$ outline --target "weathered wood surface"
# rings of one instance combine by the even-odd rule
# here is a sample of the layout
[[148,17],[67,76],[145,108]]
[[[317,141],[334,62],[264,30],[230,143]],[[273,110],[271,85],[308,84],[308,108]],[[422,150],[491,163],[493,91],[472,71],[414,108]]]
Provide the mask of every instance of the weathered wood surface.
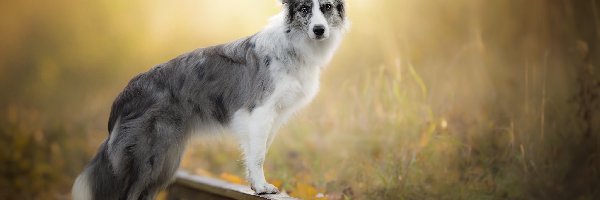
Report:
[[177,173],[175,182],[167,189],[167,199],[172,200],[230,200],[297,200],[296,198],[290,197],[285,194],[257,195],[247,186],[227,182],[222,180],[194,175],[184,171],[179,171]]

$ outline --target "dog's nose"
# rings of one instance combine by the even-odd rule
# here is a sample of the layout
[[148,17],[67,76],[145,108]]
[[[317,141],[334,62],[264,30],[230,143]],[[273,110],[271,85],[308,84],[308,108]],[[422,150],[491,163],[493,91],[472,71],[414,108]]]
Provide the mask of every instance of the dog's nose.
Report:
[[316,36],[321,36],[323,35],[325,31],[325,27],[322,25],[316,25],[315,27],[314,25],[313,31]]

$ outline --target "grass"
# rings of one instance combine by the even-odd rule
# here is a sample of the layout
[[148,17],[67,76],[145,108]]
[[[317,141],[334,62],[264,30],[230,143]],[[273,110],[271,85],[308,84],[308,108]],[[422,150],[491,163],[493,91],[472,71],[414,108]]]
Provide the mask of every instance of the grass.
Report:
[[[599,199],[600,155],[598,81],[599,15],[596,0],[565,2],[516,0],[476,2],[465,0],[447,1],[370,1],[352,0],[348,7],[352,28],[334,59],[323,74],[320,94],[308,107],[297,114],[280,132],[268,155],[265,168],[268,180],[294,196],[305,198],[338,199]],[[27,1],[20,1],[0,6],[0,21],[8,27],[0,30],[0,112],[0,199],[69,199],[71,181],[95,153],[98,146],[106,137],[106,121],[111,101],[133,75],[186,51],[250,34],[262,26],[267,16],[278,10],[269,2],[259,2],[248,12],[249,1],[239,2],[243,6],[231,7],[228,2],[180,1],[173,3],[107,2],[93,3],[60,1],[51,6]],[[190,144],[181,167],[197,174],[243,183],[244,172],[238,147],[230,135],[198,138]],[[216,18],[223,19],[211,29],[197,25]],[[240,16],[212,11],[211,7],[231,9]],[[221,24],[229,24],[242,29],[233,31]]]
[[[330,199],[356,198],[361,199],[410,199],[437,198],[458,199],[487,198],[516,193],[510,188],[500,189],[497,182],[508,181],[508,184],[514,184],[514,179],[503,180],[497,169],[490,169],[500,162],[508,162],[518,159],[520,152],[511,153],[508,146],[500,147],[492,147],[496,145],[506,145],[510,130],[494,131],[494,124],[484,121],[485,125],[469,124],[467,132],[461,132],[459,123],[454,124],[456,118],[446,119],[433,113],[431,106],[424,103],[427,96],[427,86],[411,64],[407,64],[408,77],[400,78],[402,67],[380,67],[365,73],[358,89],[354,87],[342,88],[351,98],[347,100],[331,101],[329,94],[324,94],[316,100],[315,104],[326,104],[309,108],[312,112],[308,111],[299,115],[282,132],[269,154],[266,165],[267,176],[275,180],[286,180],[283,189],[296,196],[299,184],[309,184],[327,194]],[[229,152],[216,161],[199,159],[194,156],[185,157],[190,160],[183,167],[189,169],[207,167],[206,163],[218,163],[239,166],[234,160],[239,159],[239,152]],[[205,147],[201,141],[191,154],[200,155],[214,154],[213,146]],[[499,134],[500,144],[494,144],[494,141],[485,141],[478,132]],[[218,174],[229,167],[237,174],[244,174],[241,168],[220,166],[212,169]],[[235,142],[220,141],[230,148],[235,148]],[[229,163],[219,162],[224,157],[228,157]],[[199,160],[197,165],[193,164],[194,160]]]

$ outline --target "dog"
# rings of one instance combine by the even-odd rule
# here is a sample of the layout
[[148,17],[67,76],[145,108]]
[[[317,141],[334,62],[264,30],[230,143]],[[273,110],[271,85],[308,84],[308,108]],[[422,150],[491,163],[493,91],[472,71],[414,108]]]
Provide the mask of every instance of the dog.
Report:
[[73,199],[154,199],[157,193],[171,182],[178,167],[187,142],[196,130],[205,130],[215,127],[229,129],[239,140],[251,189],[258,194],[271,194],[279,192],[277,188],[266,181],[263,168],[266,153],[280,127],[297,111],[309,103],[317,95],[320,73],[340,44],[348,25],[344,0],[279,0],[283,10],[271,19],[268,26],[254,35],[229,43],[195,50],[168,61],[134,77],[117,97],[112,106],[108,123],[109,136],[100,146],[96,155],[76,179],[72,189]]

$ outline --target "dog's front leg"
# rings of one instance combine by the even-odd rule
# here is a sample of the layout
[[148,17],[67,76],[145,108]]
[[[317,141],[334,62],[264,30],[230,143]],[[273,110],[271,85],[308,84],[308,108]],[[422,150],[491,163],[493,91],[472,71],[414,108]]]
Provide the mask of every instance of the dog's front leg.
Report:
[[273,194],[279,192],[277,188],[266,181],[263,169],[263,165],[267,151],[267,143],[273,124],[275,116],[275,112],[271,109],[264,107],[255,109],[251,112],[243,111],[236,112],[233,119],[232,123],[234,131],[238,137],[242,149],[244,154],[244,161],[247,171],[247,178],[250,183],[252,189],[258,194]]

